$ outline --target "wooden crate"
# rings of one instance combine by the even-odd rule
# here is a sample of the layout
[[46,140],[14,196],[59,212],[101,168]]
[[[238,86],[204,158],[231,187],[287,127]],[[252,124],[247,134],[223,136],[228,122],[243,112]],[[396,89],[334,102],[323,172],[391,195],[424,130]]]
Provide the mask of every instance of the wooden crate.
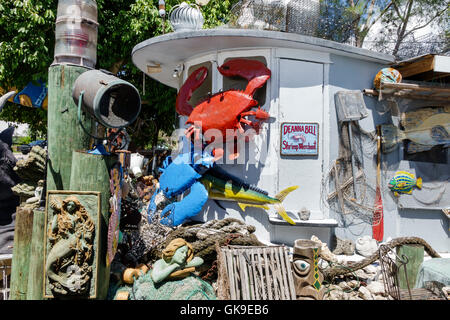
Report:
[[226,296],[233,300],[295,300],[296,296],[291,265],[288,255],[288,249],[284,246],[263,246],[259,247],[235,246],[225,246],[220,248],[219,256],[219,270],[223,270],[225,274],[228,290]]

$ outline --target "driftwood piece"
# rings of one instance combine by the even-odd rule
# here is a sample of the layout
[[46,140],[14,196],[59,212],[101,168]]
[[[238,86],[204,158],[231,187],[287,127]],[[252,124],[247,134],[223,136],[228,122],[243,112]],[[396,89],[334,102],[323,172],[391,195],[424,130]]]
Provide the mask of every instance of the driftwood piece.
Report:
[[226,277],[230,285],[227,287],[229,291],[229,297],[233,300],[294,300],[296,299],[291,267],[288,256],[287,248],[283,246],[258,247],[236,246],[225,246],[220,248],[219,273],[226,271],[225,275],[220,274],[219,279]]

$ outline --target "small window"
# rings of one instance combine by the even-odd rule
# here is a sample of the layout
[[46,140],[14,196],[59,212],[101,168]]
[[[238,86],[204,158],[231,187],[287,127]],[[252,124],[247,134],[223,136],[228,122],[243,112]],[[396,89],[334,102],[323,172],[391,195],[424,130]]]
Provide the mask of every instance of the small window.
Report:
[[208,73],[207,77],[200,87],[196,89],[193,93],[189,103],[194,107],[202,100],[206,98],[210,92],[212,95],[212,63],[209,61],[195,65],[191,66],[188,71],[188,76],[190,76],[193,72],[201,67],[205,67],[208,69]]
[[[227,77],[223,76],[223,90],[225,91],[230,89],[234,89],[245,90],[248,84],[247,80],[240,77]],[[266,94],[267,82],[263,87],[257,90],[253,98],[258,102],[260,106],[264,106],[266,99]],[[266,58],[262,56],[257,56],[255,57],[242,57],[240,58],[255,60],[259,61],[263,63],[267,66]],[[237,58],[229,58],[224,61],[225,64],[228,61]]]

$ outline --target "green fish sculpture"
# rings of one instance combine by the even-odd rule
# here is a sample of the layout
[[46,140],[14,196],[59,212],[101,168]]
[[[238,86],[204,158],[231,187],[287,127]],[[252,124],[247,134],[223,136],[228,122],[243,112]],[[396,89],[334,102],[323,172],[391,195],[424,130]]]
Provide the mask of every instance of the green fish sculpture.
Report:
[[269,209],[268,205],[274,205],[277,212],[281,217],[291,225],[295,225],[295,223],[287,214],[281,203],[289,193],[297,189],[299,186],[293,186],[285,189],[274,197],[268,196],[267,192],[256,187],[249,185],[230,175],[217,174],[217,172],[210,171],[203,175],[200,181],[208,191],[209,199],[231,201],[236,201],[241,209],[244,211],[248,207],[255,207],[267,210]]
[[415,175],[405,171],[398,171],[395,175],[390,181],[388,186],[392,192],[393,190],[396,197],[399,197],[399,193],[412,194],[412,190],[415,185],[420,189],[422,188],[422,178],[418,178],[416,179]]

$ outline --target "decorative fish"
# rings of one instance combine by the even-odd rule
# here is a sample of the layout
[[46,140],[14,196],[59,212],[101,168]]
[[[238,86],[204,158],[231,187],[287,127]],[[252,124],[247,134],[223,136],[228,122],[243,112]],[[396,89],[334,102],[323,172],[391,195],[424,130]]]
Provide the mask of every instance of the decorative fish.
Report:
[[229,175],[225,176],[213,171],[209,171],[203,175],[200,181],[208,191],[209,197],[210,199],[230,201],[236,201],[241,209],[244,211],[248,207],[255,207],[267,210],[269,209],[269,205],[274,205],[277,212],[284,220],[293,225],[295,225],[295,223],[287,214],[281,203],[289,193],[297,189],[299,186],[293,186],[285,189],[274,197],[270,197],[266,192],[256,187],[244,183],[238,178]]
[[393,190],[396,197],[398,197],[400,193],[412,194],[412,190],[415,185],[420,189],[422,188],[422,178],[418,178],[416,179],[415,175],[405,171],[398,171],[395,175],[390,181],[388,186],[392,192]]
[[390,152],[396,147],[398,143],[405,139],[408,139],[417,144],[428,146],[443,145],[450,144],[450,113],[443,112],[445,113],[438,113],[431,116],[426,119],[419,125],[416,128],[407,130],[401,130],[392,125],[381,125],[383,149],[384,152]]

